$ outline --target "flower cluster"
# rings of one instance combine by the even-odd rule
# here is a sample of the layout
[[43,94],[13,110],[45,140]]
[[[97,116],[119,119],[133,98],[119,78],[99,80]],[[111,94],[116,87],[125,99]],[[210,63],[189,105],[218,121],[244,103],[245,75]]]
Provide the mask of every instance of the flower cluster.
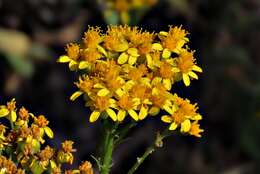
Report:
[[[62,143],[61,149],[57,150],[45,144],[44,136],[46,135],[50,138],[53,138],[54,135],[50,127],[48,127],[49,121],[42,115],[36,116],[23,107],[19,108],[21,109],[16,108],[16,103],[15,99],[13,99],[5,105],[0,105],[0,118],[3,119],[0,123],[0,174],[25,174],[29,173],[38,174],[46,173],[57,174],[64,173],[68,174],[72,173],[77,174],[93,174],[93,170],[91,164],[87,161],[83,163],[78,169],[72,170],[62,171],[62,165],[67,163],[72,165],[73,159],[73,152],[75,152],[72,141],[66,141]],[[5,123],[9,120],[11,127],[10,129]],[[4,118],[8,118],[5,121]]]
[[136,10],[140,10],[148,8],[153,6],[159,1],[157,0],[104,0],[106,1],[105,5],[108,10],[105,12],[109,13],[110,11],[114,11],[118,12],[121,18],[121,21],[126,24],[129,23],[130,18],[129,15],[130,12]]
[[90,27],[83,37],[82,44],[71,43],[67,45],[66,50],[67,54],[60,57],[57,62],[64,63],[68,63],[70,70],[75,71],[82,70],[83,74],[79,77],[79,81],[75,83],[78,89],[70,98],[74,100],[83,94],[86,100],[86,106],[90,107],[93,111],[89,118],[89,122],[94,122],[100,117],[104,118],[109,117],[116,122],[123,122],[128,115],[135,121],[146,119],[148,115],[155,116],[162,110],[166,111],[171,115],[162,117],[162,122],[171,123],[168,129],[173,130],[179,127],[181,132],[200,137],[201,130],[198,122],[202,117],[197,111],[197,104],[191,104],[189,100],[185,100],[170,92],[174,83],[182,80],[186,86],[189,86],[192,79],[198,79],[196,72],[202,73],[202,69],[197,65],[194,56],[194,51],[190,50],[188,46],[188,32],[181,27],[174,27],[170,26],[168,31],[162,31],[158,33],[151,33],[143,30],[137,27],[124,26],[109,26],[105,34],[98,28]]

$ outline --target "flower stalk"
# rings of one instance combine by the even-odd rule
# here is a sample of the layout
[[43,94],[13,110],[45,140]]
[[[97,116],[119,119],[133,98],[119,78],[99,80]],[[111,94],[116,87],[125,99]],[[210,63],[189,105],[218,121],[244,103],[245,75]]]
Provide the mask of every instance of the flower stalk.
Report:
[[101,170],[101,174],[109,174],[110,169],[112,165],[112,156],[114,145],[114,137],[112,133],[113,132],[108,131],[106,137],[105,145],[104,150],[103,162]]
[[161,135],[159,132],[158,132],[155,140],[153,144],[148,147],[147,148],[141,157],[138,157],[135,163],[128,172],[127,174],[133,174],[147,158],[149,156],[157,149],[162,147],[163,145],[163,139],[171,135],[173,133],[169,131],[167,127],[163,132]]
[[101,166],[100,171],[101,169],[101,174],[109,174],[110,169],[112,166],[112,157],[114,146],[115,139],[116,135],[116,130],[118,125],[116,124],[112,126],[111,125],[108,121],[109,120],[104,120],[103,124],[104,126],[104,135],[103,148],[103,152],[101,162]]

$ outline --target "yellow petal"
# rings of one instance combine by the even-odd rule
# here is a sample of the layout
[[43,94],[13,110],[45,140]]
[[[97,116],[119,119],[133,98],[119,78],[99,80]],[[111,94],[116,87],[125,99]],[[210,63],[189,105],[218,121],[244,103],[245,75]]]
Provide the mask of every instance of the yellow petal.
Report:
[[105,49],[99,45],[97,45],[97,47],[98,51],[104,55],[106,58],[108,55]]
[[179,50],[181,50],[183,46],[187,41],[184,39],[182,40],[180,40],[177,44],[176,48]]
[[143,104],[151,105],[153,103],[148,99],[144,99],[143,102]]
[[140,81],[142,84],[148,86],[146,87],[151,87],[151,79],[146,77],[142,77],[140,80]]
[[170,49],[169,51],[167,48],[163,50],[162,56],[164,59],[168,59],[171,55]]
[[92,112],[89,119],[90,122],[95,122],[99,117],[101,113],[100,112],[95,110],[95,111]]
[[120,97],[122,96],[126,93],[121,89],[118,89],[114,92]]
[[138,51],[136,48],[129,48],[127,51],[128,54],[132,56],[137,57],[139,56]]
[[179,126],[174,122],[172,123],[171,124],[169,128],[169,130],[174,130]]
[[195,79],[198,79],[197,73],[196,75],[194,72],[190,71],[188,74],[189,76]]
[[168,36],[168,32],[162,31],[158,33],[160,34],[158,35],[167,36]]
[[129,56],[124,52],[122,53],[121,54],[118,58],[118,61],[117,59],[118,64],[123,64],[127,62]]
[[128,43],[127,42],[123,42],[123,43],[117,45],[117,48],[116,46],[115,51],[119,52],[123,52],[127,50],[128,48]]
[[193,120],[201,120],[202,118],[203,117],[199,114],[198,114],[194,116]]
[[175,67],[173,67],[172,70],[174,73],[180,72],[180,69]]
[[150,54],[147,54],[146,57],[147,64],[149,68],[153,69],[153,62],[152,58]]
[[166,123],[170,123],[174,120],[171,119],[173,118],[167,115],[165,115],[161,117],[161,120]]
[[94,86],[94,88],[105,88],[102,84],[98,83],[97,82]]
[[178,106],[174,104],[173,106],[172,104],[172,111],[175,112],[177,111],[179,107]]
[[77,91],[75,92],[71,95],[70,100],[73,101],[79,97],[79,96],[83,94],[83,92],[81,91]]
[[44,128],[41,127],[39,130],[39,136],[42,137],[43,136],[45,131],[44,132]]
[[136,112],[132,109],[128,110],[129,115],[136,121],[138,121],[138,116]]
[[11,117],[11,121],[14,122],[16,121],[17,117],[17,115],[15,111],[11,111],[11,115],[10,113]]
[[139,113],[139,119],[141,120],[145,119],[148,114],[148,109],[142,106]]
[[169,114],[173,114],[173,112],[171,108],[167,105],[165,105],[164,104],[163,109],[169,113]]
[[137,57],[133,56],[130,55],[128,60],[128,64],[132,65],[136,63],[137,59]]
[[135,84],[136,83],[132,80],[127,81],[124,85],[123,88],[123,89],[127,91],[131,89]]
[[177,47],[173,50],[172,51],[173,53],[180,54],[180,53],[182,49]]
[[199,66],[195,65],[193,65],[192,70],[199,72],[203,72],[203,71]]
[[34,139],[32,139],[31,144],[33,146],[33,150],[37,151],[40,150],[40,144],[38,140]]
[[119,122],[123,121],[126,115],[126,111],[122,110],[119,110],[117,116],[118,117],[118,121],[121,121]]
[[171,80],[169,79],[163,79],[163,83],[164,87],[168,90],[170,90],[172,86]]
[[160,95],[160,91],[156,88],[153,88],[152,91],[152,95]]
[[187,74],[183,74],[183,81],[185,85],[185,86],[189,86],[190,84],[190,79],[188,75]]
[[162,80],[163,79],[159,77],[155,77],[155,79],[154,77],[151,83],[153,85],[160,84]]
[[89,69],[91,65],[86,61],[81,61],[79,64],[79,69],[82,69],[80,70],[85,69]]
[[54,136],[54,134],[52,130],[51,131],[51,127],[50,129],[47,125],[45,128],[44,126],[44,131],[49,138],[53,138]]
[[105,96],[109,94],[110,92],[108,89],[104,88],[100,90],[99,90],[97,94],[99,96]]
[[56,161],[50,160],[50,165],[51,169],[53,169],[57,167],[56,163],[54,162]]
[[1,108],[0,111],[0,117],[3,117],[8,115],[9,114],[9,110],[6,108]]
[[76,61],[72,60],[71,60],[69,64],[69,67],[71,71],[73,71],[77,69],[78,67],[78,63]]
[[57,62],[62,63],[66,63],[71,61],[71,60],[68,56],[64,55],[62,56],[60,56],[57,61]]
[[181,123],[181,132],[188,132],[189,131],[191,127],[191,123],[190,120],[186,119],[188,120],[185,120],[185,121]]
[[152,44],[152,49],[160,51],[164,50],[163,49],[162,45],[159,43],[156,43]]
[[140,104],[141,103],[140,98],[133,98],[132,101],[134,106],[136,106]]
[[160,109],[161,108],[155,107],[151,107],[149,111],[149,114],[153,116],[157,115],[159,113]]
[[109,109],[106,110],[107,113],[113,121],[116,121],[117,120],[117,116],[115,112],[113,111],[115,110]]
[[115,104],[116,102],[116,100],[111,98],[109,100],[109,104]]

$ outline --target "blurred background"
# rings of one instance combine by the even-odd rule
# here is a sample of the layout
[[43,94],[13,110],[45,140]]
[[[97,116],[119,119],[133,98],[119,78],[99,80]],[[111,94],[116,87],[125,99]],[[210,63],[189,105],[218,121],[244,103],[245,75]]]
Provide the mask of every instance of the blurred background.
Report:
[[[260,8],[260,0],[158,0],[157,4],[149,8],[145,8],[132,24],[138,25],[147,30],[156,32],[168,29],[168,25],[181,25],[190,32],[191,48],[196,50],[195,55],[204,72],[198,81],[194,81],[190,87],[186,88],[181,82],[174,89],[180,96],[189,98],[193,103],[197,102],[204,117],[201,125],[205,130],[201,139],[179,135],[173,136],[167,139],[164,146],[153,154],[136,173],[142,174],[259,174],[260,150]],[[83,98],[73,103],[69,101],[69,97],[76,89],[73,83],[78,76],[69,71],[66,65],[57,64],[56,59],[64,53],[65,43],[79,41],[89,25],[99,26],[105,31],[107,23],[114,23],[116,16],[106,16],[104,4],[106,0],[101,1],[80,0],[0,0],[0,100],[1,104],[15,97],[19,106],[24,106],[35,114],[45,114],[50,121],[50,125],[55,133],[55,138],[47,142],[55,146],[66,139],[74,140],[77,152],[74,164],[78,165],[82,160],[89,160],[94,163],[90,156],[96,154],[101,130],[99,123],[95,124],[88,123],[89,110],[85,108]],[[160,129],[164,126],[159,120],[152,119],[140,124],[131,134],[131,138],[121,145],[115,152],[112,174],[124,174],[132,165],[136,159],[154,139],[154,131]]]

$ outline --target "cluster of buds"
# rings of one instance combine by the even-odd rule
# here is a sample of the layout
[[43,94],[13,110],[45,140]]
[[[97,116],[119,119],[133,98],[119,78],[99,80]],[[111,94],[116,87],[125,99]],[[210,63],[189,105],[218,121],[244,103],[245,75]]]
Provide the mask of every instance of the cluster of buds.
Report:
[[170,26],[168,31],[162,31],[158,33],[151,33],[143,30],[137,27],[126,26],[108,26],[107,32],[103,33],[98,27],[89,27],[82,40],[82,44],[71,43],[67,45],[66,50],[67,53],[59,58],[57,62],[64,63],[68,63],[70,70],[75,71],[82,71],[79,81],[75,83],[78,89],[70,98],[74,100],[83,94],[86,101],[86,106],[91,108],[92,112],[89,118],[89,122],[94,122],[101,117],[106,119],[110,118],[115,122],[121,123],[129,116],[136,121],[140,121],[145,119],[150,116],[158,115],[161,109],[169,113],[169,115],[161,116],[161,120],[166,123],[170,123],[169,128],[171,130],[179,129],[180,132],[200,137],[200,133],[204,131],[200,128],[199,121],[203,118],[197,111],[198,108],[196,104],[191,104],[189,100],[180,98],[177,94],[171,94],[172,87],[176,82],[183,81],[185,86],[189,86],[192,79],[198,79],[198,75],[194,72],[202,73],[202,69],[197,65],[194,56],[194,51],[190,50],[188,46],[188,32],[180,27],[174,27]]
[[[23,107],[19,108],[21,109],[16,108],[16,103],[15,99],[13,99],[5,105],[0,105],[0,118],[3,119],[0,123],[0,174],[24,174],[31,173],[36,174],[49,173],[54,174],[67,173],[71,172],[77,174],[93,174],[93,170],[89,162],[84,162],[78,169],[66,171],[62,172],[62,165],[67,163],[68,164],[72,164],[73,160],[73,152],[75,152],[72,141],[66,141],[61,144],[61,150],[55,149],[45,144],[45,135],[49,137],[49,138],[53,138],[54,134],[50,127],[48,127],[49,121],[42,115],[36,116]],[[6,122],[9,119],[10,126],[9,128]]]

